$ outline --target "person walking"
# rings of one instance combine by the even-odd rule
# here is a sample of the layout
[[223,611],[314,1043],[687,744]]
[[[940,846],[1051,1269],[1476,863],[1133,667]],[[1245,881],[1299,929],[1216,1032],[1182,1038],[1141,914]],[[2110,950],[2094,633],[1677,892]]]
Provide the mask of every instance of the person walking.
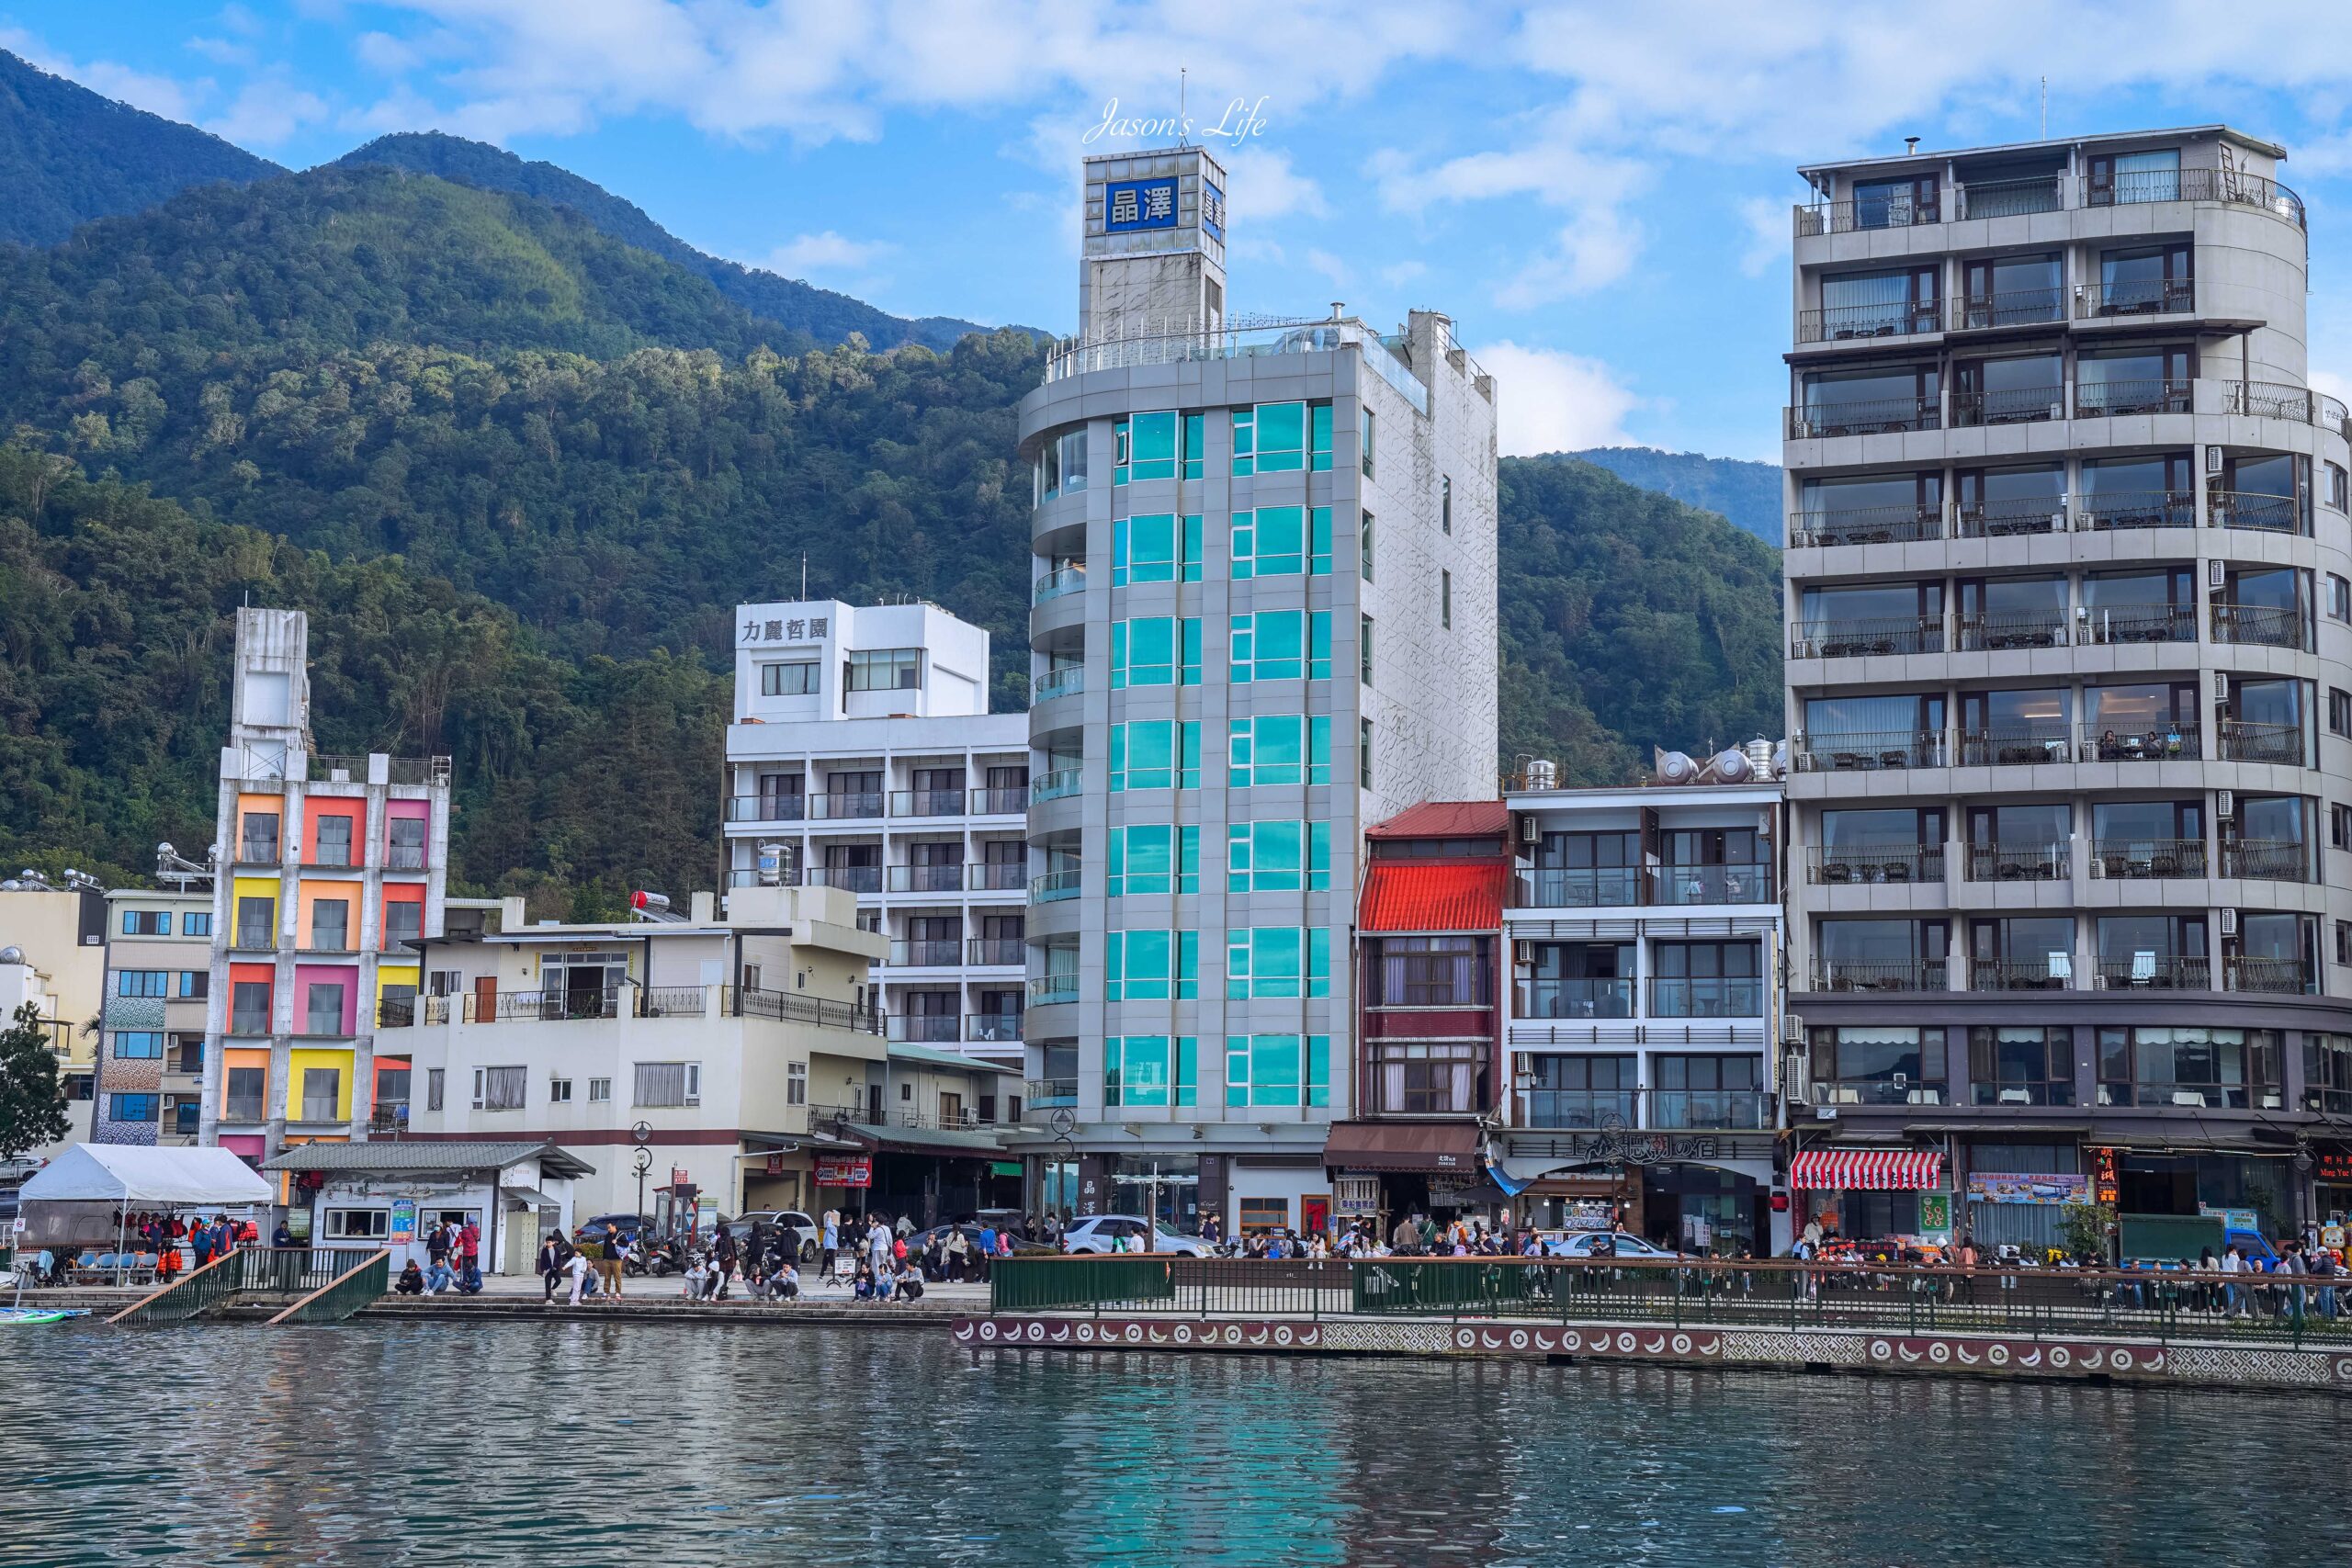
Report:
[[627,1254],[627,1243],[616,1224],[607,1222],[597,1268],[601,1298],[609,1303],[621,1299],[623,1268]]
[[582,1303],[582,1292],[591,1271],[591,1266],[583,1249],[574,1249],[563,1267],[570,1279],[569,1305],[575,1308]]
[[866,1240],[867,1259],[877,1282],[886,1275],[893,1258],[893,1236],[889,1226],[879,1215],[868,1226]]
[[841,1216],[836,1209],[828,1208],[822,1215],[820,1247],[820,1278],[830,1277],[834,1271],[840,1247]]
[[457,1250],[461,1259],[460,1276],[469,1271],[479,1272],[481,1233],[480,1225],[469,1213],[457,1238]]
[[991,1274],[991,1261],[996,1253],[1000,1234],[992,1223],[983,1224],[980,1231],[977,1262],[977,1278],[979,1282],[988,1283]]
[[543,1304],[551,1304],[566,1261],[560,1232],[551,1230],[547,1233],[537,1256],[536,1267],[543,1280]]

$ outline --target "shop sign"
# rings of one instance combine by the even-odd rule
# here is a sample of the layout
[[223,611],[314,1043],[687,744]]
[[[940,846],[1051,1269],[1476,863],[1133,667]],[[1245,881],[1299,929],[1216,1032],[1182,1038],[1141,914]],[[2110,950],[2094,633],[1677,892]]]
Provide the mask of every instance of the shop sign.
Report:
[[2200,1201],[2199,1208],[2200,1215],[2223,1218],[2227,1229],[2259,1233],[2261,1228],[2256,1212],[2248,1208],[2228,1208],[2213,1206]]
[[2101,1146],[2092,1150],[2094,1164],[2094,1189],[2098,1203],[2115,1205],[2119,1200],[2116,1152],[2112,1147]]
[[1970,1202],[2007,1204],[2051,1204],[2087,1202],[2090,1179],[2082,1174],[1972,1171],[1967,1180],[1967,1196]]
[[871,1186],[871,1156],[865,1155],[853,1156],[820,1156],[815,1161],[815,1180],[818,1185],[861,1188]]
[[765,1158],[765,1174],[775,1177],[784,1173],[784,1155],[780,1152],[769,1152]]
[[1708,1162],[1717,1158],[1718,1140],[1711,1136],[1670,1137],[1658,1134],[1604,1130],[1589,1136],[1562,1140],[1568,1158],[1589,1163],[1615,1162],[1636,1165],[1685,1161]]
[[1376,1215],[1380,1210],[1380,1185],[1377,1177],[1342,1177],[1336,1179],[1334,1206],[1336,1213],[1343,1217],[1364,1217]]
[[1951,1195],[1948,1191],[1931,1190],[1920,1192],[1918,1200],[1919,1225],[1922,1233],[1949,1233],[1951,1227]]
[[2352,1183],[2352,1150],[2314,1150],[2314,1175],[2319,1181],[2335,1183]]
[[417,1205],[413,1199],[399,1199],[392,1202],[390,1214],[388,1241],[394,1244],[413,1242],[416,1232]]

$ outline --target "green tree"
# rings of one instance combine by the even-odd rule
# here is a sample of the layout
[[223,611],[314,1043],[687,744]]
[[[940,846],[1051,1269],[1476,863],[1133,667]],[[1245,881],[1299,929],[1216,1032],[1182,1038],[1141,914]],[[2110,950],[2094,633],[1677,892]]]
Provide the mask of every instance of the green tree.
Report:
[[70,1126],[60,1089],[56,1057],[37,1005],[28,1001],[18,1008],[9,1029],[0,1032],[0,1160],[12,1159],[32,1148],[62,1139]]

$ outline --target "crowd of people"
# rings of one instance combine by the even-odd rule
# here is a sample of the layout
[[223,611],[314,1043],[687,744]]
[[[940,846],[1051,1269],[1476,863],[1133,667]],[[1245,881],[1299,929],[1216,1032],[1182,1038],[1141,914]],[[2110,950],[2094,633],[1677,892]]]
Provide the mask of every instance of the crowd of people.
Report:
[[412,1257],[394,1285],[395,1293],[429,1296],[451,1292],[468,1296],[481,1293],[483,1287],[481,1261],[481,1231],[470,1215],[461,1226],[441,1222],[429,1228],[423,1238],[428,1267],[422,1268]]

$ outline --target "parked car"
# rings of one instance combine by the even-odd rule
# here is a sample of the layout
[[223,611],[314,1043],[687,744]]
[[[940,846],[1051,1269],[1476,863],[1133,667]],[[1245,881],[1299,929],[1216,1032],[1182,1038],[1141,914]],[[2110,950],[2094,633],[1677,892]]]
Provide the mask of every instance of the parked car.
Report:
[[725,1227],[740,1242],[748,1237],[754,1224],[764,1224],[770,1231],[786,1228],[798,1236],[797,1257],[804,1260],[815,1257],[820,1249],[821,1228],[816,1220],[805,1213],[794,1211],[752,1211],[740,1216]]
[[1675,1260],[1683,1255],[1659,1247],[1624,1231],[1577,1231],[1546,1234],[1544,1242],[1544,1256],[1558,1258],[1614,1258],[1641,1260]]
[[[1141,1218],[1124,1215],[1089,1215],[1077,1220],[1064,1235],[1063,1251],[1074,1255],[1107,1255],[1118,1250],[1146,1251],[1147,1226]],[[1180,1235],[1164,1227],[1156,1227],[1150,1234],[1150,1250],[1196,1258],[1211,1257],[1211,1248],[1199,1237]]]
[[41,1170],[47,1161],[26,1154],[0,1162],[0,1186],[18,1187]]
[[575,1228],[574,1239],[582,1241],[603,1241],[607,1225],[616,1226],[623,1236],[634,1246],[645,1235],[654,1231],[654,1222],[648,1216],[628,1213],[610,1213],[593,1216]]

